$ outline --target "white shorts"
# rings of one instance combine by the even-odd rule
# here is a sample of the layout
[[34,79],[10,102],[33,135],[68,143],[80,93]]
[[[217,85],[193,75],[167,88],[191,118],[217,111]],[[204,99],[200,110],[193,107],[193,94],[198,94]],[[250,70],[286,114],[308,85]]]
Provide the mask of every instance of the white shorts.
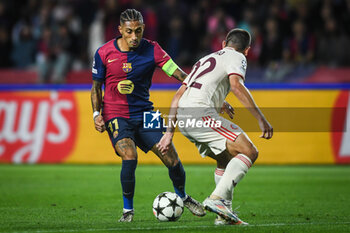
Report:
[[[209,155],[216,155],[222,153],[226,148],[226,141],[228,140],[235,141],[238,136],[242,133],[244,133],[242,129],[237,125],[230,121],[220,116],[217,112],[213,111],[206,111],[203,115],[199,116],[193,116],[190,120],[195,119],[196,125],[195,127],[179,127],[179,129],[183,135],[187,137],[190,141],[194,143],[198,149],[202,157]],[[182,111],[184,110],[179,108],[177,117],[178,121],[186,121],[190,118],[188,114],[188,110]]]

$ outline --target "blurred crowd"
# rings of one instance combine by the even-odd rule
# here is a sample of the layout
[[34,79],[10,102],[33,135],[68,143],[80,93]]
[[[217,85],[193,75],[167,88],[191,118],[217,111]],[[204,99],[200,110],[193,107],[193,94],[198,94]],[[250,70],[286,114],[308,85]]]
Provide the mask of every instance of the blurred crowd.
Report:
[[119,14],[127,8],[134,8],[142,12],[146,26],[144,37],[158,42],[180,66],[192,66],[197,59],[210,52],[221,49],[221,43],[229,29],[237,27],[248,30],[252,36],[252,44],[248,59],[249,67],[265,68],[265,81],[279,81],[292,70],[322,65],[337,67],[350,65],[350,0],[195,0],[191,1],[181,0],[30,0],[24,1],[0,0],[0,68],[33,69],[38,71],[40,82],[62,83],[66,74],[69,70],[89,69],[94,52],[102,44],[118,35]]

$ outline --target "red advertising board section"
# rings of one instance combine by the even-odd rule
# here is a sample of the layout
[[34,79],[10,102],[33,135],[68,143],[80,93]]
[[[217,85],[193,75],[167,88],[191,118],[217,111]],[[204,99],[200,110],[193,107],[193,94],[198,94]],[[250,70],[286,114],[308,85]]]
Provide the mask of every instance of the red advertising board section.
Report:
[[73,92],[58,91],[43,91],[39,92],[0,92],[0,123],[1,127],[0,136],[0,162],[27,163],[55,163],[62,162],[69,155],[73,148],[77,133],[77,125],[79,114],[76,107],[77,103]]
[[[0,92],[0,163],[89,163],[93,164],[110,163],[121,163],[120,158],[115,155],[107,134],[101,134],[95,131],[92,120],[90,93],[89,89],[65,90],[2,90]],[[332,108],[325,124],[329,126],[329,132],[278,132],[278,128],[270,141],[259,139],[260,132],[247,133],[260,150],[258,164],[350,164],[350,97],[349,90],[256,90],[251,92],[260,107],[321,107]],[[181,158],[184,163],[201,164],[214,163],[209,159],[200,157],[194,145],[179,133],[175,134],[174,143]],[[153,90],[150,97],[155,106],[168,107],[176,90]],[[151,152],[146,155],[139,150],[140,163],[157,164],[161,162]],[[229,95],[228,101],[235,106],[240,107],[233,95]],[[282,120],[271,118],[272,125]],[[335,111],[339,108],[347,111]]]
[[335,158],[336,163],[343,164],[350,163],[350,98],[349,91],[341,91],[337,97],[335,102],[334,109],[346,108],[346,111],[342,112],[334,110],[332,114],[332,129],[344,129],[342,132],[332,131],[331,138],[332,136],[332,145],[333,151]]

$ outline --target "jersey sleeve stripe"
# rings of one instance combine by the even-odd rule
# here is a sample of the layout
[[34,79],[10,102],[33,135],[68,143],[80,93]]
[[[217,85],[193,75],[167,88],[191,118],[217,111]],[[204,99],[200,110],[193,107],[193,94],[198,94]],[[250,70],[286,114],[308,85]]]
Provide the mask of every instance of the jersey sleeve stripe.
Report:
[[228,74],[228,79],[231,75],[235,75],[239,76],[244,80],[245,80],[245,76],[244,78],[241,74],[237,73],[232,73]]

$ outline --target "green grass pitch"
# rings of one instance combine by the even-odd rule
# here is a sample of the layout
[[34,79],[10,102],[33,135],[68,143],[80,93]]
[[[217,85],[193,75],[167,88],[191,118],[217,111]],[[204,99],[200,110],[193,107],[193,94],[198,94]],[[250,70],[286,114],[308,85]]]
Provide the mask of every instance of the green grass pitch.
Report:
[[[134,223],[120,223],[116,221],[121,216],[122,202],[119,178],[120,165],[0,165],[0,232],[12,233],[17,232],[39,233],[70,232],[165,232],[173,233],[182,232],[300,232],[350,232],[350,166],[254,166],[235,190],[233,206],[239,206],[239,216],[244,220],[250,223],[250,226],[214,226],[214,214],[210,213],[201,218],[191,215],[187,209],[178,222],[158,222],[153,215],[151,206],[156,195],[164,191],[173,191],[166,167],[154,165],[139,165],[136,173],[135,214]],[[203,166],[185,165],[187,180],[186,189],[188,193],[202,202],[213,190],[214,184],[213,174],[214,166],[207,165]]]

